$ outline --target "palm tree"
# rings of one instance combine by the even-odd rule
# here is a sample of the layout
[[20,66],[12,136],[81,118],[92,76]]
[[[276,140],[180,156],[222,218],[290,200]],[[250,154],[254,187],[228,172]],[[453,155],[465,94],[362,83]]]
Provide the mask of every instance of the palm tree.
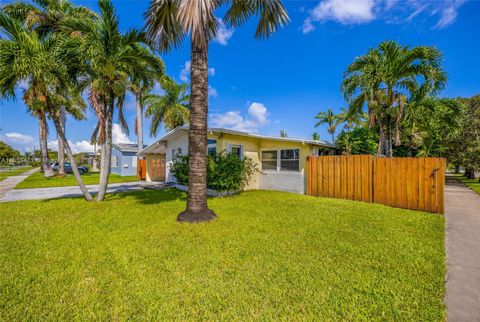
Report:
[[378,48],[369,50],[367,54],[359,57],[347,68],[342,85],[342,91],[349,104],[350,113],[362,113],[365,105],[367,106],[371,126],[377,125],[380,136],[378,153],[392,157],[392,143],[394,134],[396,145],[400,144],[400,127],[409,99],[415,96],[421,97],[438,92],[445,85],[447,77],[441,66],[442,53],[435,48],[424,46],[411,48],[402,46],[393,41],[385,41],[380,44]]
[[334,136],[338,122],[338,118],[333,112],[332,108],[328,108],[327,112],[323,111],[318,113],[314,118],[318,120],[314,127],[317,127],[321,125],[326,124],[328,125],[327,131],[331,134],[332,138],[332,144],[335,140],[335,136]]
[[280,0],[258,1],[245,1],[233,0],[229,1],[207,0],[192,1],[188,0],[152,0],[148,10],[145,15],[147,32],[154,44],[163,52],[167,52],[173,47],[178,47],[188,34],[191,39],[191,80],[189,146],[189,183],[186,210],[178,215],[177,221],[196,222],[213,220],[216,216],[214,212],[208,208],[206,190],[207,123],[208,105],[208,52],[209,42],[217,34],[219,23],[213,12],[223,5],[228,5],[223,21],[227,24],[237,27],[248,20],[252,16],[259,16],[259,22],[255,34],[256,38],[265,38],[269,36],[289,20],[288,16]]
[[283,129],[281,129],[280,132],[280,137],[284,138],[288,137],[288,136],[287,132]]
[[81,61],[85,62],[85,66],[90,104],[93,108],[99,120],[92,136],[92,142],[101,144],[100,182],[97,201],[104,200],[108,183],[111,163],[112,143],[112,129],[114,112],[117,111],[120,125],[128,135],[128,126],[123,115],[124,102],[129,82],[133,78],[142,80],[147,79],[153,70],[158,74],[163,73],[163,66],[160,60],[156,57],[144,46],[145,40],[145,34],[133,29],[125,33],[119,32],[119,21],[114,8],[110,0],[99,0],[100,15],[92,19],[78,19],[74,17],[64,20],[61,29],[66,35],[72,35],[71,40],[73,49],[82,55]]
[[364,115],[364,113],[351,113],[349,109],[342,107],[340,112],[336,117],[339,124],[344,123],[344,129],[348,131],[349,131],[362,125],[368,116]]
[[146,96],[144,100],[146,107],[146,111],[145,116],[152,119],[150,131],[150,135],[154,136],[157,134],[159,127],[163,124],[166,130],[169,131],[177,127],[188,124],[190,115],[189,108],[188,84],[177,84],[174,80],[169,77],[163,77],[160,82],[161,86],[165,93],[164,95],[151,94]]
[[316,141],[319,141],[320,140],[320,136],[318,132],[313,132],[312,135],[312,139]]
[[66,108],[77,118],[82,118],[82,107],[77,105],[79,95],[72,95],[73,91],[68,85],[67,67],[61,59],[59,48],[60,40],[52,35],[43,39],[35,32],[25,29],[21,22],[10,17],[5,12],[0,11],[0,29],[6,37],[0,40],[0,97],[15,98],[15,87],[21,82],[26,82],[28,87],[23,96],[24,101],[31,111],[39,120],[40,142],[42,157],[42,165],[44,172],[48,170],[48,151],[46,143],[46,125],[47,115],[51,118],[64,143],[67,154],[72,165],[73,172],[86,199],[91,201],[91,196],[86,189],[82,181],[69,145],[61,128],[59,115],[60,107]]
[[[130,78],[129,87],[129,91],[134,94],[136,103],[136,111],[135,128],[135,132],[137,136],[137,142],[138,150],[139,152],[144,148],[143,139],[143,116],[144,102],[146,97],[153,89],[157,80],[163,76],[158,74],[158,70],[152,69],[150,65],[145,64],[143,70],[142,75],[134,75]],[[159,65],[161,65],[163,70],[163,63],[159,57],[157,57]]]
[[[62,20],[68,16],[80,19],[94,16],[94,13],[88,8],[73,5],[69,0],[34,0],[31,2],[20,1],[5,5],[2,9],[11,17],[22,22],[27,29],[34,31],[43,39],[54,33],[59,31]],[[65,172],[64,164],[65,158],[64,154],[65,150],[64,144],[57,132],[58,150],[58,157],[59,167],[58,174],[64,176]],[[60,120],[62,128],[65,132],[66,112],[61,106]],[[39,131],[42,136],[47,134],[44,122],[39,120],[40,127]],[[41,146],[45,145],[46,137],[41,137],[42,142]],[[54,173],[51,170],[43,173]],[[39,115],[40,119],[43,116]]]

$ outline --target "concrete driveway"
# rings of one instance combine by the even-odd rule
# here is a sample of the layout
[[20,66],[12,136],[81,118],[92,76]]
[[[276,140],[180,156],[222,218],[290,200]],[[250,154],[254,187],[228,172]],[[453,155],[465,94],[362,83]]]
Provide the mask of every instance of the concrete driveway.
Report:
[[451,176],[447,176],[445,193],[446,217],[446,243],[447,265],[448,271],[446,281],[446,297],[447,321],[480,321],[480,195],[466,187]]
[[[34,200],[49,199],[71,197],[79,197],[83,196],[79,187],[77,186],[69,186],[67,187],[35,188],[31,189],[11,189],[0,198],[0,202],[5,202],[25,200]],[[107,193],[115,193],[131,191],[136,191],[146,189],[163,189],[175,186],[171,184],[155,182],[149,183],[142,181],[138,181],[136,182],[121,183],[109,184],[108,186]],[[87,185],[87,189],[93,194],[98,193],[98,185]]]

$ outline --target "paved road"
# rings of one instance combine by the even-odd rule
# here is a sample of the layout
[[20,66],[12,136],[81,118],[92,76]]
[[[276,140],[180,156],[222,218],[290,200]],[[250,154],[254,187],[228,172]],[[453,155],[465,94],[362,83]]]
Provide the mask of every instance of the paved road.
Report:
[[447,175],[447,182],[445,194],[446,214],[446,242],[447,264],[448,270],[446,284],[446,295],[447,317],[447,321],[480,321],[480,195],[474,192],[460,183],[453,177]]
[[13,190],[16,185],[35,172],[39,170],[39,168],[35,168],[21,174],[21,175],[12,176],[8,177],[0,182],[0,200],[6,194],[10,191]]
[[[24,200],[32,200],[49,199],[69,197],[76,197],[83,196],[78,186],[69,186],[67,187],[35,188],[33,189],[13,189],[13,188],[0,197],[0,202],[4,202]],[[109,184],[108,186],[107,193],[114,193],[147,189],[166,189],[174,185],[156,182],[149,183],[142,181],[138,181],[136,182],[121,183]],[[87,185],[87,189],[93,194],[98,193],[98,185]]]

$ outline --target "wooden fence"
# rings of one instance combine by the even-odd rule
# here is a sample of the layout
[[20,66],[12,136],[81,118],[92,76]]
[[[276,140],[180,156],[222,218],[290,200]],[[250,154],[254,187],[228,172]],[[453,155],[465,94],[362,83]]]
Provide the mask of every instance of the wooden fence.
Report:
[[306,185],[308,195],[347,199],[366,202],[383,204],[396,207],[440,213],[444,213],[444,193],[445,171],[446,161],[442,158],[380,158],[369,155],[356,155],[354,156],[329,156],[315,157],[311,156],[307,158]]

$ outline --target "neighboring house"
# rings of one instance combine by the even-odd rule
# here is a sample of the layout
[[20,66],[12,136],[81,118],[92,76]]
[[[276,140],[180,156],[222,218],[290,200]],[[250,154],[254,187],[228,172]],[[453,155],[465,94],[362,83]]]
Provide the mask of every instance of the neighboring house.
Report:
[[[290,138],[265,136],[220,128],[208,128],[208,153],[225,151],[237,154],[240,158],[247,157],[254,161],[258,170],[251,179],[246,189],[255,189],[278,190],[300,193],[305,193],[305,175],[306,157],[312,155],[334,155],[337,150],[334,144],[321,141]],[[146,158],[146,181],[158,181],[175,182],[175,178],[169,170],[175,155],[188,155],[188,129],[179,127],[169,132],[138,153],[138,156]]]
[[112,154],[111,161],[111,173],[117,174],[123,176],[132,176],[137,175],[137,160],[138,144],[128,144],[120,143],[118,144],[113,144]]

